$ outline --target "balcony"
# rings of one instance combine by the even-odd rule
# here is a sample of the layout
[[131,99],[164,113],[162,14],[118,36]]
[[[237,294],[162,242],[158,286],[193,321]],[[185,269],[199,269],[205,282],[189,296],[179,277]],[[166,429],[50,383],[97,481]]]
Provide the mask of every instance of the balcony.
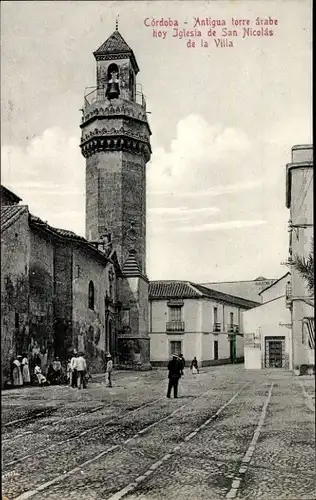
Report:
[[213,332],[221,332],[222,330],[222,328],[221,323],[216,323],[218,322],[214,323],[213,328]]
[[[87,87],[86,92],[84,96],[84,115],[91,110],[92,105],[99,103],[109,102],[106,93],[106,87]],[[139,83],[137,85],[134,97],[134,102],[140,106],[146,111],[146,99],[142,91],[142,87]]]
[[239,325],[228,325],[227,328],[228,333],[233,333],[238,334],[240,332],[240,328]]
[[178,320],[172,320],[174,321],[170,321],[166,322],[166,332],[174,332],[172,333],[184,332],[185,328],[185,324],[184,321]]

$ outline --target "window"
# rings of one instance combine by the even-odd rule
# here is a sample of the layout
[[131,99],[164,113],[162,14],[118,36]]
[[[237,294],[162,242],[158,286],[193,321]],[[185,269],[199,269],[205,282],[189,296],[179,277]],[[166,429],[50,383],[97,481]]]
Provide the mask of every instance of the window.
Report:
[[232,311],[230,314],[230,325],[233,326],[234,324],[234,314]]
[[182,351],[181,344],[183,343],[180,341],[170,341],[170,355],[172,356],[174,354],[180,354]]
[[218,321],[218,308],[216,307],[213,308],[214,319],[214,323],[217,323]]
[[94,299],[95,301],[94,292],[94,285],[92,281],[89,282],[88,299],[88,303],[89,309],[94,310]]
[[176,306],[169,306],[169,320],[172,321],[181,321],[182,319],[182,306],[178,306],[174,305]]
[[218,360],[218,341],[214,341],[214,360]]

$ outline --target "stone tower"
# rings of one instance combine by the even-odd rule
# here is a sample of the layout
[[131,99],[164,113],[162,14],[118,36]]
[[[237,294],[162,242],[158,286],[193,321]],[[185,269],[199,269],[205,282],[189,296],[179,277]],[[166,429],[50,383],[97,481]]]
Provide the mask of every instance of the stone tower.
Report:
[[111,242],[123,271],[122,290],[122,325],[117,333],[118,349],[120,356],[120,363],[128,367],[149,368],[148,305],[148,280],[146,276],[146,164],[150,159],[151,152],[150,141],[151,132],[147,119],[145,97],[136,88],[136,76],[139,70],[134,54],[117,29],[94,53],[96,61],[96,87],[85,95],[82,122],[80,126],[82,130],[81,151],[86,160],[86,238],[90,241],[97,242],[104,239],[105,235],[110,234]]

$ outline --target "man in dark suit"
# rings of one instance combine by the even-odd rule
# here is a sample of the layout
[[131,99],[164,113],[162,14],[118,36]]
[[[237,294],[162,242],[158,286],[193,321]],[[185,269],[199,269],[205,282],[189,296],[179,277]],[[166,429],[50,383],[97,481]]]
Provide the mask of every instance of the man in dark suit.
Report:
[[169,375],[168,373],[169,382],[168,385],[167,398],[170,398],[171,392],[173,387],[174,398],[178,398],[178,383],[181,376],[181,371],[182,365],[180,360],[177,355],[174,354],[172,358],[173,359],[169,361],[168,366]]

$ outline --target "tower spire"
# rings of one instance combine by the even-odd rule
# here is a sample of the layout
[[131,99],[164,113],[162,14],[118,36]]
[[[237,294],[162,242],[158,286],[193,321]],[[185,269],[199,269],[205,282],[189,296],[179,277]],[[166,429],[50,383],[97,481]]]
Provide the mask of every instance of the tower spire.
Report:
[[117,14],[116,19],[116,31],[118,31],[119,25],[119,14]]

